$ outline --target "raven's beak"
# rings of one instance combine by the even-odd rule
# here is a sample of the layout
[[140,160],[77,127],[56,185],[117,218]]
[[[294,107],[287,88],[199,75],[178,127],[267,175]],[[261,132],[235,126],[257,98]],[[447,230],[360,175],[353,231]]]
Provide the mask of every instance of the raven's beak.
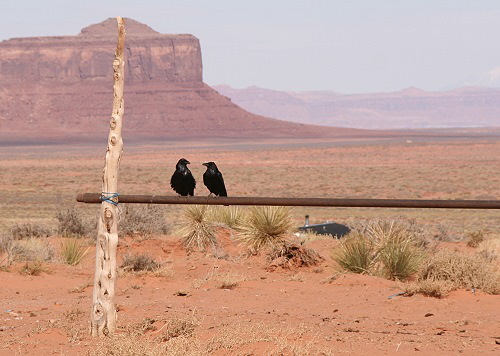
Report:
[[203,163],[202,165],[207,167],[210,165],[208,163]]
[[186,163],[184,164],[192,164],[190,162],[186,160]]

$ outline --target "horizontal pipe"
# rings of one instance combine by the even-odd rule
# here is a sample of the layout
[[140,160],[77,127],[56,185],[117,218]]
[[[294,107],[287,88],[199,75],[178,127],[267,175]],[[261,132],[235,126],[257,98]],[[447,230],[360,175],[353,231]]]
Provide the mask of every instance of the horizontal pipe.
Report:
[[[434,208],[457,209],[500,209],[500,200],[419,200],[397,199],[360,199],[326,198],[291,198],[269,197],[216,197],[198,196],[190,197],[155,195],[119,195],[119,203],[162,204],[186,204],[209,205],[249,205],[254,206],[258,205],[269,206],[307,206],[330,207],[367,207],[390,208]],[[77,195],[77,201],[87,203],[101,203],[101,193],[84,193]]]

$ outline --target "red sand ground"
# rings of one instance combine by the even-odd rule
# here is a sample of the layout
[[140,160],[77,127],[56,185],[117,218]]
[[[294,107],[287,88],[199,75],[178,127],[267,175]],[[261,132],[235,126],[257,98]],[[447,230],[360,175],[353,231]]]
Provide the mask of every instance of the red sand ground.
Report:
[[[195,339],[204,341],[228,331],[240,333],[244,337],[255,335],[256,331],[286,333],[289,345],[302,345],[309,354],[360,354],[368,352],[373,355],[402,354],[434,355],[439,354],[498,354],[500,350],[500,311],[500,297],[469,291],[456,291],[443,300],[421,296],[388,298],[402,290],[397,282],[369,276],[348,274],[336,275],[330,255],[331,248],[338,242],[328,239],[315,240],[309,244],[326,259],[319,266],[289,270],[279,268],[270,272],[264,256],[243,257],[241,249],[226,236],[224,249],[228,255],[224,260],[198,253],[186,254],[178,238],[170,237],[140,241],[122,238],[119,249],[119,257],[130,250],[136,253],[148,253],[163,260],[169,271],[167,278],[127,273],[119,277],[116,290],[120,333],[128,325],[140,323],[144,318],[156,318],[155,326],[158,330],[172,317],[195,317],[200,323],[195,332]],[[83,354],[95,345],[95,340],[87,335],[92,286],[85,287],[93,278],[94,251],[91,251],[82,264],[76,267],[50,263],[50,272],[35,277],[20,275],[14,266],[10,272],[0,272],[1,298],[0,323],[0,355],[68,355]],[[277,347],[271,342],[255,342],[232,351],[220,349],[217,354],[268,354]],[[216,283],[230,272],[244,279],[235,289],[227,290],[218,288]],[[176,295],[178,291],[188,292],[187,296]],[[148,331],[152,338],[158,331]],[[79,291],[71,290],[84,285]]]

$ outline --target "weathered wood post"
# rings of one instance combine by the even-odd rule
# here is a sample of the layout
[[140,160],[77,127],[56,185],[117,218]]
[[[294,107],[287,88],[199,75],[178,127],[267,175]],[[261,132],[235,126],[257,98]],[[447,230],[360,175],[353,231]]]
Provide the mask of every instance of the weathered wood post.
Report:
[[123,148],[122,133],[122,122],[124,111],[124,102],[123,98],[124,86],[124,54],[125,32],[124,21],[123,17],[117,17],[118,27],[118,38],[114,62],[113,60],[114,82],[113,90],[114,94],[113,107],[110,122],[110,129],[103,173],[101,213],[99,217],[96,247],[96,263],[93,296],[93,303],[91,313],[91,336],[105,336],[113,333],[116,325],[115,286],[117,271],[116,255],[118,240],[117,226],[118,214],[117,204],[118,200],[117,188],[119,165]]

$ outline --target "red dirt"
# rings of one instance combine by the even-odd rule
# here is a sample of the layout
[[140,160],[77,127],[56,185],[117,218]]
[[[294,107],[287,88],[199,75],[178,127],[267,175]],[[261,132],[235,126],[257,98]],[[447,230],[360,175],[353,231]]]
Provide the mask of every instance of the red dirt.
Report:
[[[119,257],[128,252],[149,254],[162,261],[172,272],[171,277],[156,277],[149,275],[126,274],[119,277],[116,290],[120,333],[128,325],[140,323],[145,318],[156,318],[154,326],[159,329],[171,318],[193,316],[201,322],[195,332],[195,338],[205,341],[230,327],[245,329],[257,325],[289,332],[290,343],[304,344],[310,341],[317,349],[334,353],[360,354],[368,351],[372,354],[383,355],[397,353],[427,355],[465,353],[498,354],[500,337],[500,297],[466,291],[453,292],[448,298],[438,299],[418,295],[411,297],[391,296],[401,291],[398,283],[376,277],[348,274],[336,275],[329,251],[338,242],[327,239],[316,240],[309,244],[326,259],[319,266],[290,270],[278,269],[271,273],[266,270],[267,263],[264,256],[244,257],[241,248],[235,245],[228,234],[223,235],[223,248],[228,255],[224,260],[198,253],[186,254],[178,238],[170,237],[140,241],[122,238],[119,248]],[[0,297],[2,301],[0,313],[0,355],[18,355],[81,354],[94,347],[95,341],[87,335],[92,286],[87,286],[77,293],[69,290],[93,281],[94,254],[92,250],[80,266],[73,267],[57,264],[48,265],[51,271],[36,277],[20,275],[15,265],[10,272],[0,272]],[[217,288],[217,281],[228,273],[239,275],[245,278],[233,290]],[[267,354],[273,345],[265,342],[255,342],[234,351],[233,355],[245,349],[250,354]],[[178,291],[188,292],[187,296],[176,295]],[[157,335],[154,330],[147,335]],[[226,351],[217,354],[230,354]]]

